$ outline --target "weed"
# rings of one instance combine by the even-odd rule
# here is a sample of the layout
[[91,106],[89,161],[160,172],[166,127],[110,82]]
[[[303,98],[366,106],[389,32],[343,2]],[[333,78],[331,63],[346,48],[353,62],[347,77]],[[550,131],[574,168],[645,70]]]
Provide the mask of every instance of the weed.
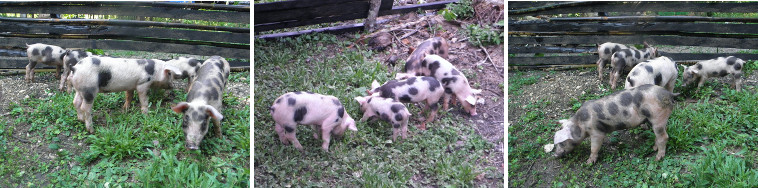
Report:
[[451,21],[449,20],[465,19],[473,17],[474,13],[473,2],[472,0],[462,0],[455,3],[451,3],[446,5],[446,8],[442,10],[441,14],[446,20]]
[[504,33],[502,30],[488,26],[483,26],[471,24],[466,26],[464,30],[469,38],[470,43],[476,46],[483,45],[481,46],[496,45],[501,45],[504,41]]

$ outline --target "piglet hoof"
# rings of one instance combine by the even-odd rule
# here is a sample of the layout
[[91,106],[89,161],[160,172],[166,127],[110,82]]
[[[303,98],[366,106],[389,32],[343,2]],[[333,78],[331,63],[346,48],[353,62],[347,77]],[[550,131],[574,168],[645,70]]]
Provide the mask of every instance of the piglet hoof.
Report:
[[94,129],[90,127],[88,127],[87,130],[90,134],[94,134]]
[[586,164],[591,165],[596,161],[596,158],[589,158],[586,162]]
[[426,128],[425,123],[420,123],[422,124],[417,125],[417,129],[418,128],[421,130],[426,130]]
[[656,154],[656,161],[660,161],[665,155],[658,154],[657,156]]

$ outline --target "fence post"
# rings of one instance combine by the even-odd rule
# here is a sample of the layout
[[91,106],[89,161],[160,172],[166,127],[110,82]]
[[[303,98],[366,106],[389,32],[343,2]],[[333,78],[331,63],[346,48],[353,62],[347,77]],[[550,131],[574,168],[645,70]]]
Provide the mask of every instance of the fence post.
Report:
[[382,0],[370,0],[370,5],[367,18],[365,23],[364,24],[364,30],[368,32],[370,32],[375,29],[376,22],[375,22],[379,12],[380,4]]

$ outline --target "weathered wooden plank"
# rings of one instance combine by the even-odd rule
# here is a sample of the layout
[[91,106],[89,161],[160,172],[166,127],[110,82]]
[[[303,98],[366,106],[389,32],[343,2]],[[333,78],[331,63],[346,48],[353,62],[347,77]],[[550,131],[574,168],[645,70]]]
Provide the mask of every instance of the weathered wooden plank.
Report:
[[54,34],[67,34],[90,35],[107,35],[133,37],[149,37],[154,38],[177,39],[203,41],[220,42],[239,43],[250,44],[250,33],[239,33],[219,32],[177,29],[153,28],[130,27],[118,26],[74,26],[60,25],[4,22],[0,24],[0,32],[4,32],[20,34],[26,33],[31,34],[43,34],[47,33]]
[[[354,24],[348,24],[339,26],[323,28],[314,29],[298,31],[279,33],[263,35],[256,35],[256,39],[269,39],[285,37],[293,37],[307,34],[316,33],[325,33],[338,34],[350,32],[357,32],[363,30],[363,23],[356,23]],[[390,20],[381,20],[377,21],[377,24],[385,23]]]
[[[508,62],[506,63],[510,66],[529,65],[570,65],[591,64],[595,64],[598,59],[597,55],[587,55],[585,56],[557,56],[535,57],[508,57]],[[681,53],[664,53],[661,54],[666,56],[677,62],[687,62],[712,59],[719,57],[734,56],[746,60],[758,60],[758,54],[703,54]]]
[[645,41],[653,45],[668,45],[691,46],[722,47],[731,48],[754,49],[758,49],[758,39],[754,38],[748,38],[744,39],[736,38],[722,38],[700,37],[678,36],[648,36],[640,35],[618,36],[572,36],[567,36],[530,37],[508,37],[509,45],[518,44],[585,44],[587,45],[598,44],[611,41],[616,43],[635,44],[639,44]]
[[[364,18],[366,17],[367,12],[355,12],[357,13],[344,14],[336,16],[316,18],[301,20],[295,20],[283,22],[271,23],[258,23],[257,21],[254,27],[255,32],[260,32],[272,30],[277,29],[293,27],[323,23],[327,23],[341,21],[357,19]],[[430,3],[415,5],[411,5],[394,7],[390,10],[380,11],[379,14],[380,16],[405,13],[418,11],[419,9],[424,10],[440,9],[444,8],[447,4],[456,2],[459,0],[448,0],[446,1],[441,1]]]
[[522,9],[538,7],[555,4],[560,3],[566,3],[563,1],[508,1],[508,9],[511,10],[518,9]]
[[565,47],[551,46],[522,46],[508,45],[508,53],[597,53],[597,48],[594,46]]
[[365,16],[368,12],[369,5],[368,1],[355,1],[353,2],[348,2],[337,4],[329,4],[313,7],[286,10],[278,11],[260,12],[255,12],[254,23],[257,24],[274,23],[278,22],[298,20],[305,20],[322,17],[330,17],[348,14],[359,13]]
[[364,18],[365,18],[366,14],[358,13],[353,13],[351,14],[345,14],[336,16],[324,17],[309,19],[292,21],[272,23],[264,24],[254,25],[254,31],[259,32],[268,31],[276,29],[287,28],[301,26],[317,24],[334,22]]
[[587,5],[571,6],[560,6],[556,8],[540,9],[527,10],[523,9],[513,10],[509,10],[509,16],[541,15],[564,14],[573,13],[609,12],[645,12],[649,11],[670,12],[720,12],[749,13],[758,12],[758,3],[753,2],[745,3],[719,2],[677,2],[673,1],[667,2],[660,1],[624,2],[598,2]]
[[691,16],[608,16],[604,17],[573,17],[551,18],[549,22],[600,22],[598,21],[607,22],[733,22],[754,23],[758,23],[758,18],[742,17],[713,17]]
[[390,10],[384,11],[380,11],[379,15],[382,16],[386,15],[401,14],[410,12],[414,12],[420,10],[437,10],[445,8],[447,4],[452,3],[458,2],[458,0],[448,0],[444,1],[440,1],[422,4],[418,4],[402,6],[394,7]]
[[540,57],[508,57],[508,62],[506,63],[510,66],[511,65],[570,65],[589,64],[593,63],[597,60],[597,56],[586,55],[588,56],[562,56]]
[[[18,58],[16,57],[12,58],[4,57],[0,56],[0,69],[18,69],[22,71],[24,71],[24,70],[28,63],[28,61],[27,57],[22,57]],[[230,60],[227,59],[230,65],[230,67],[249,67],[251,63],[247,62]],[[37,64],[36,68],[39,69],[54,69],[55,67],[43,64]],[[162,60],[166,61],[169,59],[163,59]],[[203,61],[205,60],[200,60]]]
[[609,32],[613,31],[620,32],[692,32],[717,33],[749,33],[754,34],[758,33],[757,25],[751,24],[731,24],[709,23],[668,23],[656,22],[634,23],[559,23],[535,23],[531,24],[509,23],[509,31],[530,31],[553,32]]
[[222,10],[227,11],[250,12],[250,5],[231,5],[219,4],[197,3],[183,3],[165,2],[155,1],[151,2],[141,1],[109,1],[103,2],[77,1],[73,2],[55,1],[30,1],[28,2],[0,2],[0,6],[42,6],[65,5],[83,5],[96,6],[111,5],[109,6],[118,5],[139,6],[162,7],[176,8],[193,9]]
[[36,38],[12,38],[0,37],[0,44],[6,46],[10,46],[22,48],[26,48],[25,44],[42,43],[60,46],[66,48],[78,48],[101,49],[126,50],[156,52],[175,53],[186,54],[203,55],[208,56],[217,55],[228,58],[233,58],[250,59],[250,49],[238,49],[217,47],[201,45],[172,44],[152,42],[132,41],[104,40],[70,39],[58,39]]
[[8,22],[31,23],[50,23],[57,24],[80,25],[101,25],[124,26],[147,27],[161,27],[174,28],[195,29],[217,31],[225,31],[237,33],[250,33],[250,28],[223,27],[221,26],[211,26],[188,24],[162,22],[142,21],[126,20],[86,19],[45,19],[23,18],[12,18],[0,17],[0,22]]
[[53,5],[51,6],[0,6],[0,12],[5,13],[15,13],[48,14],[52,13],[59,14],[81,14],[104,15],[135,16],[168,18],[212,21],[250,24],[250,12],[244,12],[210,11],[194,10],[190,10],[178,8],[156,7],[124,6],[100,6],[96,5],[86,6],[60,5]]
[[283,1],[266,3],[262,3],[254,4],[254,13],[256,14],[266,12],[288,10],[315,7],[326,5],[346,3],[359,1],[368,2],[368,0],[321,0],[317,1],[307,0],[293,0],[289,1]]

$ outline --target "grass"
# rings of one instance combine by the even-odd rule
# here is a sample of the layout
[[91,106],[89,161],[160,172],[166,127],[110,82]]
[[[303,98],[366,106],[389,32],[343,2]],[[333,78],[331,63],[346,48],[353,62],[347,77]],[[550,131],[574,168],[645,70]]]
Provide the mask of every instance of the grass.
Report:
[[[358,132],[347,131],[342,138],[332,138],[328,154],[320,149],[321,141],[313,138],[311,127],[301,125],[297,127],[298,139],[305,149],[304,153],[300,153],[290,145],[282,145],[273,129],[274,123],[267,110],[277,97],[290,91],[308,91],[334,96],[340,99],[346,110],[354,119],[360,119],[362,115],[357,102],[352,99],[356,96],[363,96],[374,78],[380,82],[391,79],[387,68],[379,62],[368,59],[374,53],[361,47],[347,48],[353,41],[337,39],[334,35],[308,35],[299,37],[269,41],[256,40],[255,89],[255,115],[256,125],[254,134],[255,146],[255,185],[259,187],[341,187],[393,187],[416,186],[445,186],[472,187],[477,176],[503,178],[496,167],[483,167],[484,159],[493,146],[473,131],[474,124],[455,114],[442,111],[434,122],[428,125],[426,131],[420,131],[413,126],[418,121],[412,120],[409,124],[409,139],[395,142],[390,141],[391,126],[383,121],[357,122]],[[418,108],[410,108],[413,112],[418,112]]]
[[[73,94],[47,91],[51,95],[33,96],[9,105],[10,116],[0,118],[0,160],[3,164],[0,169],[0,184],[12,187],[147,187],[175,185],[190,187],[248,187],[250,174],[249,165],[250,132],[249,106],[239,105],[241,100],[227,92],[224,96],[224,104],[222,128],[225,140],[211,133],[204,139],[199,151],[189,151],[184,148],[184,134],[180,126],[182,116],[170,110],[170,105],[185,100],[186,95],[181,89],[172,90],[175,97],[171,99],[164,97],[162,92],[150,92],[149,97],[151,105],[148,115],[141,114],[137,106],[125,111],[121,109],[124,98],[124,93],[98,94],[93,109],[95,134],[87,134],[83,122],[78,121],[72,104]],[[231,73],[238,78],[250,72]]]
[[[727,84],[709,80],[705,86],[696,92],[691,88],[680,88],[680,81],[676,84],[675,91],[685,96],[695,99],[696,103],[683,102],[683,97],[678,98],[667,126],[668,139],[666,156],[660,161],[654,161],[655,152],[652,147],[655,136],[650,129],[646,130],[638,128],[622,131],[617,131],[608,135],[610,143],[606,142],[601,149],[598,160],[594,165],[583,164],[589,156],[589,144],[586,140],[567,156],[557,159],[553,158],[551,153],[546,153],[541,149],[543,145],[553,143],[553,135],[559,127],[554,121],[558,119],[568,118],[576,111],[583,101],[600,98],[613,92],[593,93],[589,92],[576,98],[572,110],[562,114],[560,118],[548,118],[536,112],[509,118],[514,122],[509,128],[509,186],[515,187],[548,186],[560,187],[564,186],[635,187],[753,187],[758,186],[758,163],[756,159],[758,155],[758,126],[758,96],[755,92],[756,87],[745,87],[738,93]],[[529,109],[539,109],[550,104],[545,101],[537,101],[529,104]],[[531,83],[521,76],[510,76],[518,86]],[[749,73],[755,69],[748,69]]]

